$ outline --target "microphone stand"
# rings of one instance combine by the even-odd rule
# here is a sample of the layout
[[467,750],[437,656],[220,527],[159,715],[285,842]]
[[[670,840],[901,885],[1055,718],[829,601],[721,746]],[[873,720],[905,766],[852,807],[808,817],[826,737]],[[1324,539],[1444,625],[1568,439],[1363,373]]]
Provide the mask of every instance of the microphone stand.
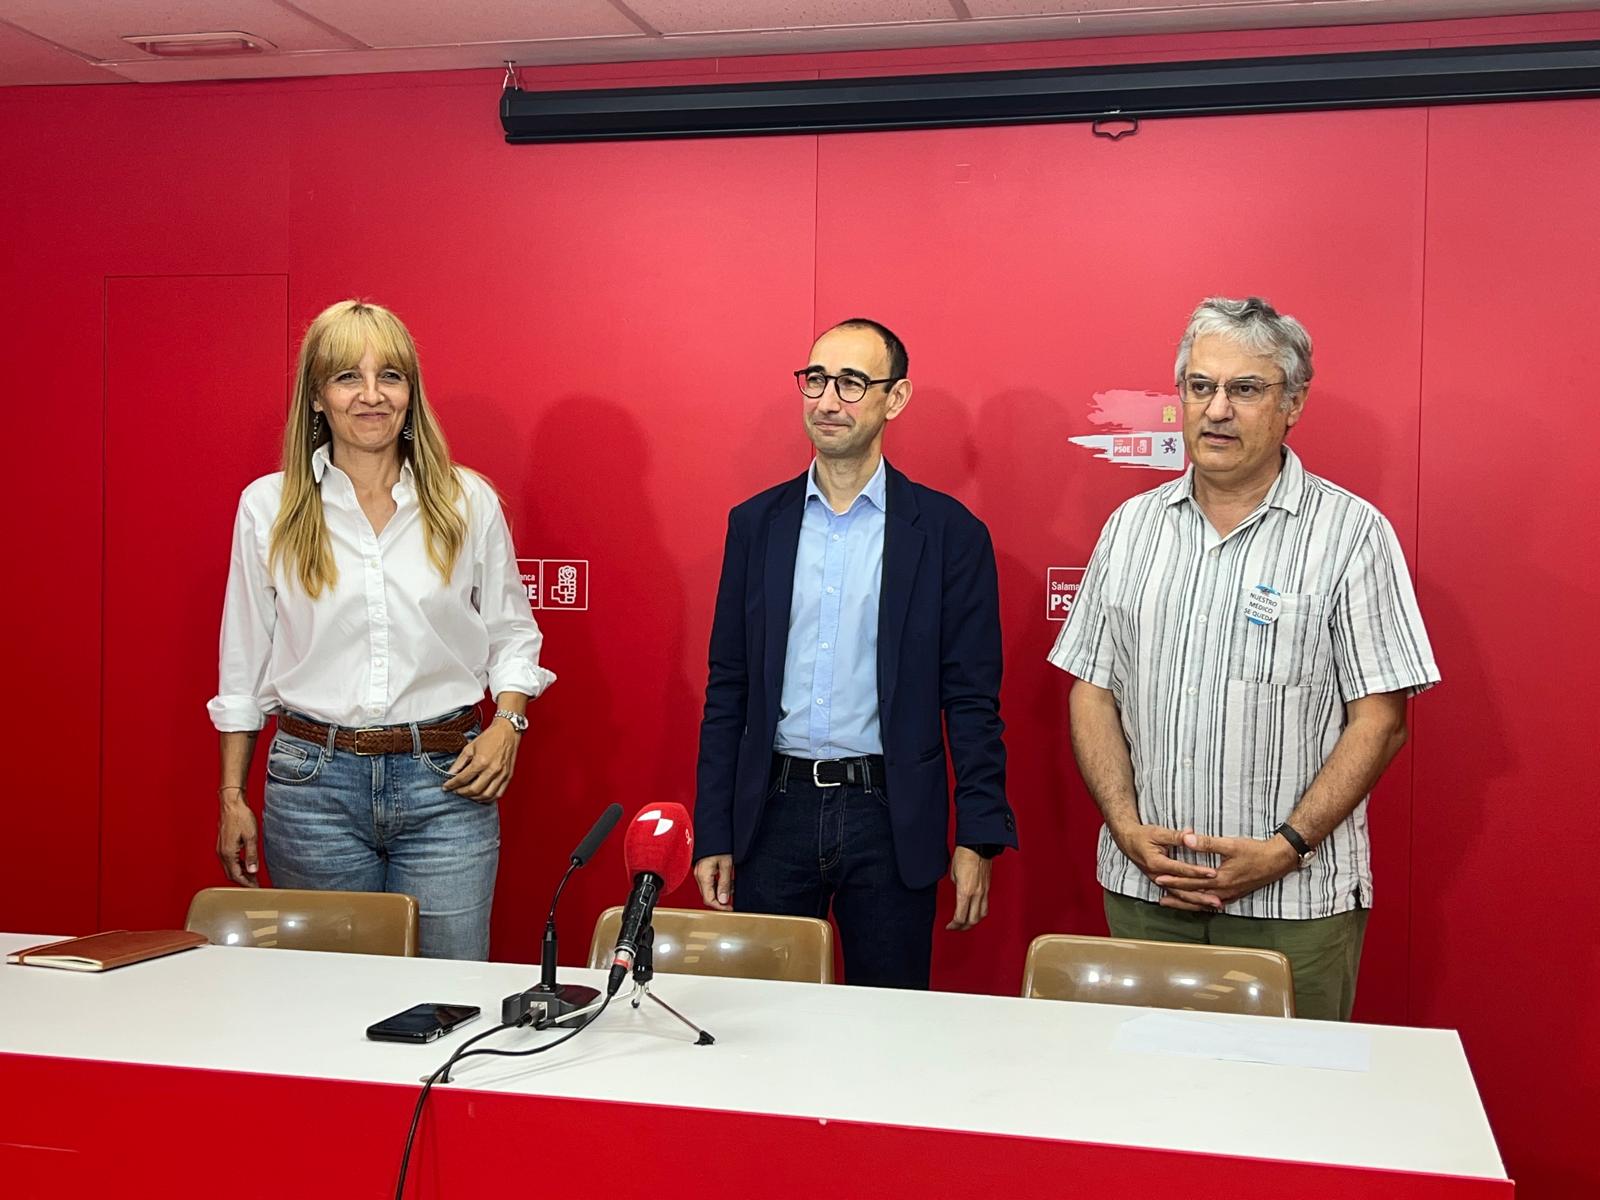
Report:
[[568,867],[556,888],[542,937],[540,981],[530,989],[503,998],[501,1021],[503,1025],[518,1027],[531,1024],[535,1029],[544,1030],[575,1014],[585,1015],[599,998],[599,991],[589,986],[557,983],[557,936],[555,913],[565,887],[575,870],[586,864],[613,829],[622,814],[621,804],[613,804],[608,807],[571,855]]
[[547,1029],[581,1009],[586,1009],[600,997],[599,989],[582,985],[557,983],[557,941],[555,910],[567,881],[580,864],[572,862],[556,890],[541,942],[541,975],[538,983],[518,995],[506,998],[503,1004],[503,1023],[511,1024],[530,1023],[537,1031]]
[[652,991],[650,986],[654,977],[653,964],[654,929],[652,925],[646,927],[639,939],[639,947],[633,963],[632,975],[635,986],[629,1002],[635,1010],[639,1009],[643,999],[648,997],[697,1035],[696,1045],[713,1045],[716,1039],[707,1031],[696,1025],[663,1000]]

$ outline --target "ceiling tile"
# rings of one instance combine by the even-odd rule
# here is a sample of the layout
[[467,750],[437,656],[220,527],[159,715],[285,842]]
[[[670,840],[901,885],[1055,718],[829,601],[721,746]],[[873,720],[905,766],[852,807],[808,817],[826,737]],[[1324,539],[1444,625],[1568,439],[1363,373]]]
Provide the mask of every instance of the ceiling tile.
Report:
[[[497,95],[505,59],[512,59],[525,66],[579,64],[603,64],[607,69],[628,60],[653,57],[637,48],[656,48],[654,57],[668,57],[663,40],[638,36],[626,38],[548,41],[535,44],[524,43],[355,50],[207,60],[158,60],[124,63],[107,68],[132,81],[154,83],[212,79],[284,78],[394,73],[480,71],[488,81],[485,86]],[[660,68],[643,73],[654,83]]]
[[1589,6],[1594,0],[1545,0],[1531,3],[1514,0],[965,0],[969,13],[977,20],[1011,17],[1073,17],[1093,21],[1115,15],[1137,20],[1155,30],[1174,30],[1191,26],[1208,28],[1271,25],[1294,26],[1352,21],[1395,22],[1515,12],[1542,12],[1553,8]]
[[0,86],[31,84],[67,84],[117,82],[116,76],[100,68],[85,62],[79,57],[8,25],[0,21]]
[[357,44],[271,0],[146,0],[117,4],[63,3],[58,0],[3,0],[3,17],[22,28],[97,61],[139,61],[153,58],[120,39],[125,35],[236,30],[261,36],[283,51],[351,48]]
[[494,42],[534,42],[543,40],[639,35],[644,31],[607,0],[475,0],[471,3],[397,3],[392,0],[298,0],[299,9],[353,35],[370,46],[395,47],[436,46]]
[[746,30],[788,30],[832,27],[956,21],[959,14],[949,0],[873,0],[869,3],[852,3],[845,0],[626,0],[629,8],[650,25],[665,34],[674,35],[701,32],[726,32]]
[[[1086,16],[1142,10],[1152,18],[1159,14],[1168,19],[1181,16],[1183,9],[1230,10],[1244,11],[1254,7],[1269,6],[1285,9],[1298,6],[1291,0],[1212,0],[1054,0],[966,0],[968,10],[974,19],[1021,16]],[[1326,10],[1342,4],[1356,3],[1371,7],[1373,0],[1315,0],[1317,6]],[[1302,0],[1301,7],[1311,7]],[[1376,0],[1380,5],[1388,0]]]

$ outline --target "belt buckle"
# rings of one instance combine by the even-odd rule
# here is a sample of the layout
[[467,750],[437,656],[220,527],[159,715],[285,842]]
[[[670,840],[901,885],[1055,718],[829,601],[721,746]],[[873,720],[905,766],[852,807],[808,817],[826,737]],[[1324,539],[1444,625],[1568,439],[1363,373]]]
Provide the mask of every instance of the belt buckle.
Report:
[[367,750],[362,748],[362,734],[381,734],[385,732],[384,727],[364,727],[353,731],[354,753],[359,756],[376,756],[384,754],[386,751],[382,749]]
[[826,762],[834,762],[838,760],[814,760],[812,764],[812,773],[814,786],[821,788],[829,788],[842,786],[843,780],[831,782],[821,780],[819,774],[820,767]]

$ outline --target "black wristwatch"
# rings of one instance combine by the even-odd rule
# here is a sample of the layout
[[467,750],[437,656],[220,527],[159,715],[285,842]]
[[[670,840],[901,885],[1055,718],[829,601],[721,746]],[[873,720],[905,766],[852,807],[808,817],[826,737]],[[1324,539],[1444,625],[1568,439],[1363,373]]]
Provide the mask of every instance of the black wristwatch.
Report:
[[997,856],[1006,848],[1004,844],[980,843],[963,847],[972,850],[985,859],[992,859]]
[[1277,827],[1274,833],[1284,838],[1291,846],[1299,858],[1298,867],[1303,868],[1309,865],[1315,858],[1317,851],[1309,845],[1302,835],[1286,822]]

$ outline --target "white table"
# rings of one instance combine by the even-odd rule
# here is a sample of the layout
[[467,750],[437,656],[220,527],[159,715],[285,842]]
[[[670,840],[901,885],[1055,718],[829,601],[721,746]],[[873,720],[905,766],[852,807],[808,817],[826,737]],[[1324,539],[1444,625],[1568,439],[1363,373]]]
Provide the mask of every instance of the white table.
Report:
[[[1363,1073],[1122,1051],[1113,1046],[1119,1025],[1152,1010],[995,997],[659,975],[654,990],[718,1039],[707,1048],[656,1005],[634,1010],[619,1001],[567,1046],[530,1059],[473,1058],[429,1103],[451,1095],[529,1097],[654,1107],[674,1113],[673,1130],[692,1130],[729,1113],[1025,1139],[1453,1177],[1461,1195],[1510,1195],[1507,1179],[1457,1035],[1451,1031],[1370,1026],[1371,1068]],[[465,1039],[496,1021],[502,997],[535,981],[535,967],[205,946],[102,975],[0,965],[0,1053],[61,1061],[9,1060],[35,1071],[120,1064],[367,1085],[408,1085],[403,1096],[385,1089],[386,1104],[408,1108],[417,1082]],[[372,1021],[423,1001],[478,1004],[485,1016],[441,1041],[422,1047],[370,1042],[362,1034]],[[505,1049],[534,1045],[556,1035],[516,1029],[485,1042]],[[48,936],[0,935],[0,951],[50,940]],[[602,973],[563,968],[563,982],[602,983]],[[1277,1022],[1270,1018],[1185,1014],[1212,1023]],[[394,1150],[404,1137],[404,1123],[377,1140]],[[1432,1178],[1415,1195],[1455,1194]],[[988,1162],[1008,1144],[997,1141],[980,1151]],[[1409,1195],[1393,1181],[1372,1195]],[[1195,1184],[1213,1177],[1198,1169],[1180,1176]],[[4,1087],[28,1120],[41,1120]],[[214,1077],[175,1076],[218,1087]]]

